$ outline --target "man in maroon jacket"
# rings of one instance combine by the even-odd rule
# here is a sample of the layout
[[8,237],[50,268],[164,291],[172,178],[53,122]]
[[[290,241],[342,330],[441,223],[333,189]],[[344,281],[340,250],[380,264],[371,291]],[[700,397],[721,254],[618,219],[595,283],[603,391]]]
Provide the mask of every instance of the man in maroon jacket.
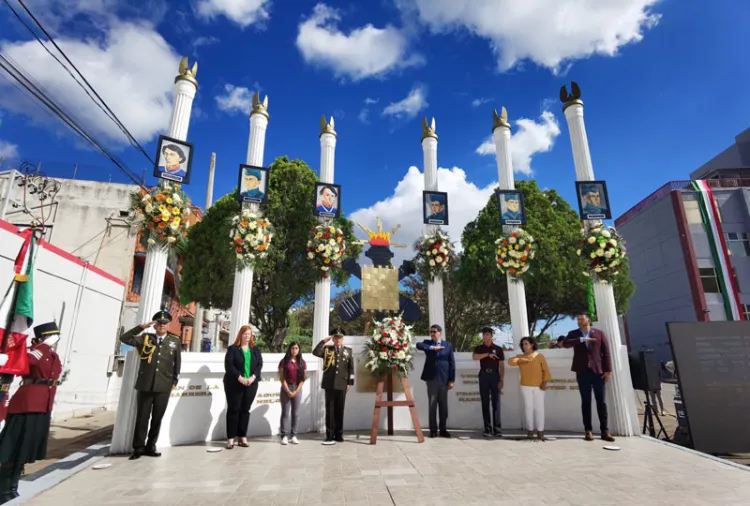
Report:
[[609,344],[605,335],[602,331],[591,327],[590,316],[581,313],[577,318],[579,328],[568,333],[563,343],[565,348],[574,347],[574,355],[571,370],[576,373],[577,381],[582,403],[581,407],[585,432],[585,440],[590,441],[594,439],[592,427],[591,399],[592,389],[595,398],[601,433],[601,438],[606,441],[615,441],[608,429],[608,419],[605,392],[605,385],[611,376],[612,366]]
[[32,346],[28,351],[29,365],[29,373],[22,377],[21,386],[11,399],[9,404],[7,422],[0,436],[0,505],[18,497],[17,489],[24,465],[46,458],[47,443],[53,406],[57,388],[62,371],[62,365],[59,357],[54,350],[59,338],[59,329],[53,321],[35,327],[34,332],[40,343]]

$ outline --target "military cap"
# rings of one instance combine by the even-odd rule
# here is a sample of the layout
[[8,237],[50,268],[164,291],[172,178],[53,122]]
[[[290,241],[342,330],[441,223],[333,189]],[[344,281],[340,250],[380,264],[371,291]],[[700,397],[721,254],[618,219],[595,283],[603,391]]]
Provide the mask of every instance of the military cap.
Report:
[[503,195],[504,201],[519,201],[519,197],[517,193],[504,193]]
[[245,176],[250,176],[254,177],[260,181],[262,177],[261,175],[261,171],[257,169],[251,168],[245,168],[244,170]]
[[342,337],[344,336],[344,332],[342,328],[340,327],[335,327],[331,332],[331,336],[336,337]]
[[429,198],[430,203],[431,202],[437,202],[441,204],[445,204],[445,197],[444,195],[436,194],[432,194]]
[[582,193],[585,194],[592,193],[596,193],[596,194],[600,193],[600,189],[599,189],[598,185],[594,185],[590,184],[588,185],[583,185],[582,188]]
[[158,312],[153,316],[152,320],[159,323],[168,323],[172,321],[172,315],[166,310],[162,310]]
[[48,323],[41,324],[33,328],[36,339],[43,341],[49,337],[60,333],[60,330],[55,322],[50,322]]

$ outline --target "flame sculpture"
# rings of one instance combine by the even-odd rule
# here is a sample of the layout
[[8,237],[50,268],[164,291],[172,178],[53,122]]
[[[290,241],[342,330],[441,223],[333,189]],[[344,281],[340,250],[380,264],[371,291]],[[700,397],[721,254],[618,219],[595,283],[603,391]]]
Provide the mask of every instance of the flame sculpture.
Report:
[[380,217],[377,217],[377,232],[371,230],[367,227],[358,222],[357,224],[368,236],[368,241],[358,241],[355,243],[361,245],[368,244],[371,246],[383,246],[388,247],[392,246],[401,247],[405,247],[405,245],[398,243],[394,243],[390,240],[392,236],[400,227],[400,225],[398,225],[389,232],[385,232],[382,227],[382,221]]

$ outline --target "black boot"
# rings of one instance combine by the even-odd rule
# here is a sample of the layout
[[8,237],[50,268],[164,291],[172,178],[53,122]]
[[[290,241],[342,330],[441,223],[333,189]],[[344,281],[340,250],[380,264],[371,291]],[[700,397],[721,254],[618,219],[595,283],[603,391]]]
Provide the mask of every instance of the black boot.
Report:
[[23,469],[22,468],[12,474],[11,481],[11,486],[10,491],[13,499],[19,497],[18,488],[19,483],[22,473]]
[[12,492],[13,482],[13,474],[11,468],[2,466],[4,467],[0,467],[0,504],[3,504],[12,500],[16,498],[16,495]]

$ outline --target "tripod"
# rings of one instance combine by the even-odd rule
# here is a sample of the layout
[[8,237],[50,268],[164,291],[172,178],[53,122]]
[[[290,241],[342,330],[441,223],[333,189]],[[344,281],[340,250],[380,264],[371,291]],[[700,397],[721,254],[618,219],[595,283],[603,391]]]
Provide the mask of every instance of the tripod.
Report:
[[[666,441],[670,441],[670,438],[663,424],[660,419],[657,411],[651,403],[649,393],[650,392],[644,391],[645,396],[644,413],[644,420],[642,434],[645,434],[648,426],[649,435],[654,438],[658,439],[661,434],[663,434]],[[659,432],[656,434],[654,423],[654,418],[655,418],[660,428]]]

